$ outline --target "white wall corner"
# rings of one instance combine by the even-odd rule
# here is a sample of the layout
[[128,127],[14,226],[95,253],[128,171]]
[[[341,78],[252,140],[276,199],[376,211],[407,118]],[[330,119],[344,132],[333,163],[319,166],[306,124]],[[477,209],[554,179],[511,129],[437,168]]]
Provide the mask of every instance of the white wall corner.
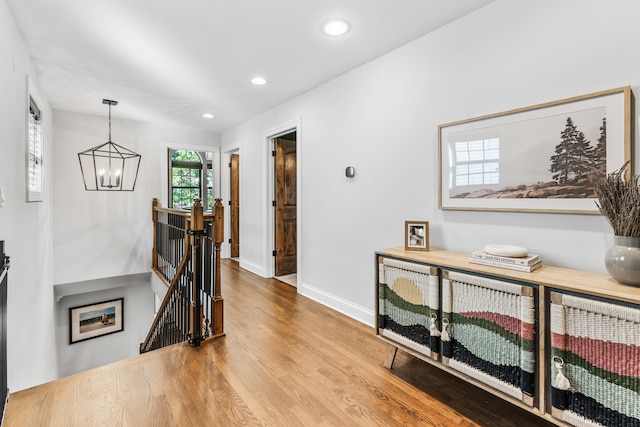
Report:
[[150,285],[152,290],[157,297],[162,301],[168,291],[168,287],[156,274],[152,272],[150,276]]
[[240,267],[255,274],[265,278],[269,278],[273,276],[267,276],[264,269],[260,266],[254,263],[248,262],[241,257],[240,260]]

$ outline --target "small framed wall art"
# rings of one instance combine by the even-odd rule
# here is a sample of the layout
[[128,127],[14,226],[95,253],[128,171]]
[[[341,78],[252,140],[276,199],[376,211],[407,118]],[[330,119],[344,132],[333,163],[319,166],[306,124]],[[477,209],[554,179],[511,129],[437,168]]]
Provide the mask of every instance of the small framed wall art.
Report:
[[123,298],[107,301],[76,307],[69,308],[70,332],[70,344],[113,333],[124,331],[123,316]]
[[405,221],[405,250],[429,251],[429,223],[425,221]]

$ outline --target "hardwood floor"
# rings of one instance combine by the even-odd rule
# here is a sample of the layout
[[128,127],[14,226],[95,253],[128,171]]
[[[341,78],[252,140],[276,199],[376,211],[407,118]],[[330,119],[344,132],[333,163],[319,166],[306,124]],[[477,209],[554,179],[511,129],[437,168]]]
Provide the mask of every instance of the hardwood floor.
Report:
[[273,279],[263,279],[239,268],[235,261],[223,260],[222,271],[226,336],[194,348],[184,344],[176,345],[11,394],[5,416],[4,426],[217,426],[240,425],[289,426],[512,426],[550,425],[543,420],[402,352],[398,353],[393,371],[382,367],[387,346],[375,337],[373,329],[297,294],[295,288]]

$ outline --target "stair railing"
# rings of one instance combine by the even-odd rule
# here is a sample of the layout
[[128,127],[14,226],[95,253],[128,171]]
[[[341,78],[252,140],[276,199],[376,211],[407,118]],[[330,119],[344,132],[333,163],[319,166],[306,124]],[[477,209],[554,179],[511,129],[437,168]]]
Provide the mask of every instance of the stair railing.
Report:
[[152,271],[169,287],[144,342],[140,344],[140,353],[188,340],[191,346],[198,346],[205,338],[224,336],[223,313],[223,299],[221,295],[220,276],[220,252],[224,231],[224,209],[220,199],[216,199],[212,213],[204,213],[199,199],[195,199],[191,211],[162,208],[157,199],[153,199],[152,206],[153,236]]
[[2,239],[0,242],[0,426],[4,419],[4,412],[9,395],[8,382],[7,355],[7,300],[8,292],[7,288],[8,284],[8,270],[10,266],[9,256],[5,255],[5,243]]

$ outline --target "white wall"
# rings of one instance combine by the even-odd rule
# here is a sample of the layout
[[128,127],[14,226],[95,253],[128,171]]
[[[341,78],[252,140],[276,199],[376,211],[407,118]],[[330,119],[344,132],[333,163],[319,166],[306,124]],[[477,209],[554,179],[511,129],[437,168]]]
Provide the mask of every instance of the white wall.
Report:
[[137,184],[133,192],[105,192],[85,191],[78,162],[77,153],[106,142],[108,138],[108,120],[106,106],[104,116],[98,116],[58,111],[54,111],[54,138],[55,152],[53,156],[54,183],[53,190],[53,222],[54,284],[68,283],[100,278],[139,273],[149,271],[152,241],[151,198],[165,198],[167,191],[162,184],[167,168],[161,157],[167,145],[172,143],[213,147],[219,146],[219,134],[171,128],[129,120],[117,119],[117,106],[112,109],[112,141],[142,155]]
[[[640,96],[640,56],[632,53],[640,50],[640,40],[635,31],[640,5],[636,0],[605,2],[598,0],[553,0],[523,1],[499,0],[469,15],[272,110],[223,134],[222,153],[241,140],[241,263],[260,275],[268,270],[269,257],[265,256],[268,200],[264,196],[267,165],[264,131],[300,117],[302,208],[302,284],[298,291],[372,325],[374,319],[374,251],[403,244],[404,220],[429,220],[432,247],[470,253],[488,243],[513,243],[542,255],[544,263],[605,273],[603,256],[612,240],[610,228],[601,216],[561,214],[447,211],[438,210],[438,171],[437,128],[439,124],[629,85]],[[346,165],[354,165],[358,176],[352,183],[343,178]]]
[[[139,345],[145,338],[153,319],[154,309],[154,295],[149,284],[141,283],[123,287],[63,297],[56,305],[56,331],[58,343],[57,349],[59,365],[59,378],[124,359],[137,356],[139,352]],[[72,344],[69,344],[69,308],[117,299],[123,297],[123,331]]]
[[5,206],[0,208],[0,240],[6,240],[6,252],[12,258],[9,273],[7,330],[8,338],[8,386],[11,392],[55,379],[57,366],[55,347],[54,303],[52,283],[51,232],[51,184],[52,114],[46,99],[39,97],[44,125],[44,173],[45,195],[43,201],[27,203],[25,197],[25,153],[27,106],[27,74],[31,75],[37,89],[37,78],[31,70],[29,56],[6,2],[0,1],[0,91],[2,98],[0,105],[0,185],[5,191]]

